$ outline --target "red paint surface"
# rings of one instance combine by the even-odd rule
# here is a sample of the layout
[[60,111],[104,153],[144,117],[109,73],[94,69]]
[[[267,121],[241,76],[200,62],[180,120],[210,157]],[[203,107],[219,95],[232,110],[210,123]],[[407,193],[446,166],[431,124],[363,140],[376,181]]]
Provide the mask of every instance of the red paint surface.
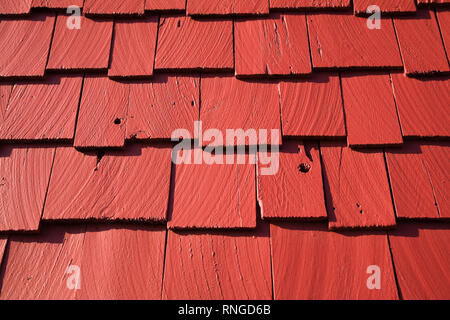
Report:
[[75,125],[83,77],[79,76],[59,77],[61,76],[48,76],[45,81],[21,82],[15,85],[13,88],[7,104],[2,104],[0,107],[1,112],[0,117],[0,139],[5,140],[70,140],[74,138]]
[[[169,228],[176,229],[222,229],[255,228],[256,224],[256,183],[255,164],[251,164],[247,156],[244,160],[244,164],[238,164],[235,155],[234,164],[227,164],[224,160],[224,164],[208,164],[204,160],[202,164],[194,164],[195,153],[193,149],[191,155],[191,164],[183,163],[175,166],[172,175],[174,182],[172,186],[173,206],[170,211],[171,219],[168,224]],[[185,159],[189,157],[184,153]],[[177,159],[181,159],[180,153]]]
[[403,140],[396,108],[392,87],[390,81],[389,75],[385,74],[351,74],[342,76],[341,80],[348,136],[348,146],[355,146],[378,145],[391,145],[402,144]]
[[196,300],[213,299],[240,299],[244,300],[251,299],[272,299],[270,257],[269,231],[267,226],[263,226],[254,231],[247,232],[200,233],[168,232],[163,299],[192,299]]
[[[32,299],[47,300],[64,299],[71,300],[75,299],[75,290],[68,289],[67,282],[72,283],[70,277],[76,274],[67,271],[69,266],[77,266],[81,268],[81,258],[85,226],[58,226],[44,227],[38,235],[16,235],[10,237],[8,253],[4,256],[1,273],[2,283],[2,289],[0,293],[0,300],[23,300]],[[81,286],[83,286],[83,278],[81,278]]]
[[27,14],[30,12],[31,6],[33,0],[0,0],[0,15],[22,15]]
[[[338,233],[328,231],[323,225],[272,224],[271,229],[274,298],[279,300],[286,299],[311,299],[322,300],[326,299],[337,300],[345,299],[376,300],[381,299],[385,300],[398,299],[397,291],[387,237],[385,233],[362,233],[358,232]],[[380,267],[380,289],[370,290],[367,285],[367,280],[373,273],[367,273],[367,268],[374,265]]]
[[279,9],[311,9],[330,8],[337,9],[348,8],[351,4],[350,0],[270,0],[270,8]]
[[414,18],[399,18],[394,20],[395,27],[399,45],[401,52],[405,68],[405,74],[410,75],[425,74],[445,72],[450,72],[449,64],[447,59],[439,29],[435,16],[434,11],[423,10],[418,12]]
[[83,300],[127,300],[131,299],[136,300],[160,299],[162,282],[166,231],[162,228],[156,228],[136,226],[107,226],[88,226],[83,245],[82,264],[82,283],[81,290],[77,291],[76,298]]
[[106,152],[100,160],[96,153],[81,153],[70,147],[57,148],[51,181],[49,188],[44,215],[44,219],[51,220],[83,220],[87,219],[112,220],[161,221],[166,220],[169,191],[171,163],[171,150],[168,146],[141,147],[137,145],[128,146],[124,151],[114,151]]
[[199,120],[199,76],[178,76],[156,75],[151,82],[143,82],[130,84],[130,101],[128,110],[127,131],[127,139],[171,139],[172,133],[178,129],[185,129],[189,131],[192,138],[194,137],[194,122]]
[[344,117],[339,79],[336,74],[314,73],[312,78],[306,80],[284,81],[280,82],[281,107],[283,134],[285,136],[308,137],[342,137],[346,136]]
[[400,55],[394,30],[391,19],[382,19],[381,23],[382,25],[381,29],[376,29],[372,30],[367,27],[367,19],[362,17],[356,17],[350,14],[334,14],[319,13],[307,15],[313,67],[320,68],[401,68],[403,65]]
[[136,21],[132,20],[122,21],[120,20],[115,22],[115,34],[113,47],[112,51],[110,68],[107,74],[111,77],[148,77],[153,75],[153,70],[158,24],[158,18],[152,16],[143,20]]
[[154,11],[184,11],[186,7],[186,1],[184,0],[149,0],[145,2],[145,10]]
[[6,247],[8,240],[6,237],[0,237],[0,261],[2,261],[4,253],[6,249]]
[[106,77],[90,76],[86,76],[84,83],[83,90],[78,119],[74,145],[77,147],[89,148],[100,147],[123,147],[124,145],[126,130],[126,119],[129,102],[129,84],[115,81]]
[[389,233],[390,244],[398,282],[403,299],[408,300],[432,300],[439,299],[446,300],[450,299],[450,276],[448,272],[448,267],[450,263],[450,230],[446,224],[414,223],[400,225],[398,229]]
[[433,190],[433,186],[430,180],[429,170],[425,160],[423,146],[416,143],[409,143],[400,148],[391,148],[386,150],[386,158],[397,217],[400,218],[438,218],[439,214],[437,208]]
[[32,0],[32,7],[35,8],[47,8],[64,9],[68,8],[70,6],[77,6],[81,8],[83,7],[84,0]]
[[321,143],[321,151],[324,169],[324,181],[329,221],[329,227],[333,229],[354,228],[385,228],[394,227],[396,223],[387,176],[383,152],[379,150],[362,150],[356,151],[336,143]]
[[235,25],[235,44],[236,76],[270,75],[279,75],[308,74],[312,71],[311,67],[306,20],[304,14],[284,14],[286,15],[273,14],[269,18],[245,20],[236,20]]
[[269,0],[211,0],[207,1],[199,0],[188,0],[187,3],[187,14],[192,15],[228,15],[233,14],[240,15],[244,14],[246,15],[265,14],[269,13]]
[[438,10],[437,12],[436,10],[437,19],[445,48],[446,48],[447,57],[448,59],[448,52],[450,52],[450,11],[446,10]]
[[144,15],[145,0],[124,0],[120,1],[112,0],[84,0],[84,13],[87,15]]
[[404,136],[427,137],[450,137],[450,115],[448,111],[448,101],[450,101],[450,84],[449,77],[433,77],[417,79],[409,78],[401,74],[392,74],[393,87],[403,134]]
[[417,3],[424,6],[432,4],[433,5],[442,5],[449,4],[450,2],[450,0],[417,0]]
[[[322,170],[320,160],[320,155],[318,145],[310,143],[304,145],[296,142],[285,142],[281,148],[279,154],[279,170],[272,175],[262,175],[258,169],[258,191],[257,195],[263,218],[294,218],[308,219],[327,218],[322,179]],[[259,162],[259,169],[265,166]]]
[[415,13],[416,9],[415,0],[379,0],[375,4],[373,0],[354,0],[353,2],[354,10],[355,14],[367,14],[368,7],[372,5],[376,5],[380,8],[382,13]]
[[[4,20],[0,21],[0,46],[2,49],[2,53],[0,57],[0,78],[43,77],[48,56],[55,18],[53,15],[41,15],[37,14],[30,18],[17,20]],[[9,3],[11,1],[4,1]]]
[[[274,143],[273,144],[281,143],[279,97],[276,82],[262,82],[238,80],[237,78],[230,76],[221,76],[219,77],[205,77],[201,79],[201,96],[202,106],[200,112],[200,120],[202,121],[203,131],[211,129],[219,129],[224,138],[223,142],[211,140],[203,139],[203,145],[207,145],[211,143],[215,145],[254,145],[255,143],[244,137],[241,141],[235,138],[233,142],[226,138],[226,131],[230,129],[236,130],[241,129],[245,131],[250,130],[256,130],[258,144]],[[279,139],[272,140],[271,132],[272,128],[279,131]],[[264,141],[259,134],[261,128],[267,131],[267,139]]]
[[9,146],[0,146],[0,231],[37,231],[38,229],[48,185],[54,154],[54,148],[41,146],[19,146],[17,145],[13,147]]
[[155,69],[174,70],[182,69],[195,70],[232,70],[234,66],[233,49],[233,28],[232,21],[228,20],[195,20],[191,18],[182,16],[162,16],[160,20],[157,51],[155,65]]
[[113,21],[101,20],[93,20],[85,17],[81,17],[81,22],[80,29],[68,29],[67,24],[68,16],[60,15],[57,19],[47,69],[66,70],[86,70],[107,69],[110,55],[112,33],[113,31]]

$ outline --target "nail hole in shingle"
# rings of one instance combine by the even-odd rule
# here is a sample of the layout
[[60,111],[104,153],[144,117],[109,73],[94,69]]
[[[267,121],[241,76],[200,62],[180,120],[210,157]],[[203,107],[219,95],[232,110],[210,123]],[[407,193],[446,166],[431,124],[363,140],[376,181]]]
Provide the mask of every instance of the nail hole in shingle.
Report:
[[120,118],[116,118],[114,121],[115,126],[116,125],[120,125],[121,123],[121,119]]
[[311,167],[311,165],[306,163],[302,163],[298,166],[298,170],[303,173],[306,173],[310,171]]
[[179,19],[177,22],[177,27],[179,28],[181,26],[181,22]]
[[362,206],[358,203],[356,203],[356,206],[359,208]]
[[360,214],[363,214],[364,213],[363,210],[360,210]]
[[193,106],[195,106],[195,101],[193,99],[191,102],[192,107]]

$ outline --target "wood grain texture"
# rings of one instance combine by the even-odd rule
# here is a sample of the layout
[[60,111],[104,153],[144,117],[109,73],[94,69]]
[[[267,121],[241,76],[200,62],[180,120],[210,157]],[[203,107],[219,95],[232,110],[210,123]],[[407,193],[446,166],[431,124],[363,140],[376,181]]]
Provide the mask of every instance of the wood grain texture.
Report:
[[128,112],[127,129],[127,139],[171,139],[172,134],[175,130],[180,128],[188,130],[193,138],[194,136],[194,121],[199,121],[199,76],[172,76],[157,74],[150,82],[130,83],[130,100]]
[[446,10],[442,9],[440,10],[436,10],[436,15],[439,27],[443,41],[445,49],[446,49],[447,59],[449,59],[448,54],[449,56],[450,48],[450,10]]
[[60,9],[65,9],[69,7],[70,6],[77,6],[81,8],[83,7],[84,0],[32,0],[32,8],[39,8]]
[[279,75],[310,74],[312,71],[305,14],[273,14],[267,18],[261,19],[240,19],[235,21],[235,44],[236,76],[242,76],[267,75]]
[[450,0],[417,0],[418,5],[421,6],[426,6],[430,5],[435,6],[445,6],[449,4],[450,4]]
[[[236,130],[241,129],[245,132],[248,130],[255,130],[258,136],[257,143],[262,144],[270,143],[277,144],[281,144],[281,137],[279,101],[279,96],[276,82],[248,81],[240,80],[232,76],[222,76],[214,77],[202,77],[201,82],[201,96],[202,106],[200,112],[200,118],[202,125],[204,131],[211,129],[219,129],[224,137],[223,145],[250,145],[255,143],[246,138],[229,140],[231,139],[226,139],[226,131],[230,129]],[[267,141],[263,141],[258,133],[260,129],[267,130]],[[207,141],[203,138],[203,145],[213,144],[214,145],[221,145],[220,141]],[[273,141],[271,133],[273,129],[279,132],[279,139]]]
[[389,75],[385,74],[346,74],[341,77],[342,88],[348,136],[347,140],[349,146],[355,147],[360,146],[368,146],[397,145],[403,143],[403,139]]
[[8,146],[4,145],[0,147],[0,231],[34,231],[38,230],[43,208],[51,171],[54,154],[54,148],[42,146]]
[[450,218],[450,204],[449,184],[450,170],[449,172],[450,165],[450,145],[447,141],[442,143],[430,144],[425,144],[422,146],[424,158],[434,193],[439,212],[439,216],[443,218]]
[[15,1],[7,0],[0,0],[0,15],[25,15],[29,13],[31,9],[33,0],[13,0]]
[[367,15],[367,8],[372,5],[377,5],[380,9],[382,13],[416,13],[416,5],[414,0],[379,0],[375,4],[373,0],[353,0],[353,6],[355,14],[362,14]]
[[102,226],[88,226],[83,246],[82,263],[82,284],[81,289],[77,291],[76,299],[83,300],[151,300],[160,299],[163,275],[163,270],[166,230],[162,228],[123,225],[119,226],[108,225]]
[[145,5],[145,10],[152,11],[162,11],[166,12],[175,11],[184,11],[186,8],[186,0],[146,0]]
[[409,78],[401,74],[392,74],[393,87],[399,115],[403,136],[426,137],[450,137],[450,128],[448,124],[450,121],[450,114],[448,111],[448,101],[450,101],[450,77],[432,77],[419,79]]
[[[397,291],[388,242],[386,234],[377,232],[365,233],[356,232],[338,233],[328,231],[324,225],[271,224],[272,259],[273,267],[274,298],[280,300],[286,299],[339,300],[385,300],[398,299]],[[367,273],[368,267],[375,265],[380,268],[380,289],[370,290],[367,285],[368,280],[372,273]]]
[[[258,191],[257,196],[261,211],[262,218],[288,218],[311,219],[326,219],[327,215],[323,190],[322,173],[319,148],[317,144],[311,143],[304,144],[292,141],[284,143],[278,154],[279,158],[279,170],[273,175],[261,175],[258,168]],[[264,167],[260,162],[259,167]]]
[[123,147],[125,142],[126,128],[126,119],[129,102],[129,84],[115,81],[106,77],[98,76],[86,76],[84,83],[74,143],[75,147],[89,148],[100,147]]
[[324,169],[324,181],[330,229],[371,228],[390,228],[396,225],[395,217],[386,170],[384,158],[382,150],[362,150],[356,151],[335,143],[321,143],[321,151]]
[[346,133],[341,93],[341,89],[338,74],[313,73],[312,77],[306,80],[284,81],[280,82],[281,109],[283,136],[304,137],[345,137]]
[[187,0],[187,15],[253,15],[269,14],[269,0],[211,0],[207,1],[199,0]]
[[0,78],[14,78],[31,77],[35,78],[44,76],[47,60],[55,19],[54,15],[47,15],[37,14],[30,18],[17,20],[1,20],[0,23],[0,45],[2,52],[0,59]]
[[143,15],[145,6],[145,0],[123,0],[119,1],[113,0],[84,0],[84,13],[89,16],[90,15],[111,16],[120,15]]
[[336,14],[319,13],[307,15],[312,60],[314,68],[360,68],[364,69],[387,68],[401,68],[403,65],[399,51],[393,25],[391,19],[382,19],[382,28],[372,30],[367,27],[367,19],[362,17],[356,17],[351,14]]
[[241,229],[256,228],[256,181],[255,164],[251,164],[250,157],[245,156],[243,164],[239,164],[235,158],[232,164],[227,164],[224,160],[223,164],[209,164],[205,162],[201,164],[195,164],[197,150],[184,151],[191,152],[190,163],[186,163],[187,154],[176,155],[178,162],[183,155],[184,161],[174,167],[172,177],[174,181],[172,185],[173,207],[169,209],[169,220],[168,227],[172,229]]
[[233,24],[231,20],[216,20],[211,21],[199,20],[195,20],[189,17],[179,16],[161,16],[160,20],[157,50],[155,64],[155,69],[174,70],[186,69],[189,70],[232,70],[234,67],[233,44]]
[[399,225],[399,228],[389,233],[390,244],[398,282],[403,299],[408,300],[446,300],[450,299],[450,276],[448,270],[450,263],[450,230],[447,224],[427,223],[405,223]]
[[0,239],[0,266],[2,263],[3,259],[6,248],[8,242],[8,238],[5,236],[1,236]]
[[[9,248],[2,265],[1,275],[2,283],[0,295],[0,300],[71,300],[75,299],[75,290],[70,290],[66,284],[70,283],[70,278],[73,273],[68,271],[69,266],[77,266],[81,268],[81,259],[85,226],[69,226],[44,226],[38,235],[18,235],[10,237]],[[81,286],[83,286],[83,278],[81,278]]]
[[123,77],[127,78],[138,77],[149,77],[153,75],[153,70],[158,27],[158,17],[151,16],[141,20],[120,20],[115,22],[115,34],[112,51],[110,68],[107,73],[111,77]]
[[426,163],[421,145],[417,143],[411,142],[406,144],[401,148],[390,148],[386,150],[386,158],[391,187],[397,216],[399,218],[415,219],[422,218],[438,218],[439,215],[427,164]]
[[104,70],[108,69],[113,29],[113,21],[101,20],[94,20],[81,16],[81,22],[80,29],[70,29],[66,26],[69,16],[61,15],[57,19],[47,69],[56,70]]
[[70,76],[66,77],[54,76],[49,76],[43,81],[21,82],[14,85],[7,105],[0,105],[0,140],[72,140],[74,136],[76,118],[83,79],[81,76]]
[[270,247],[268,225],[250,232],[198,233],[190,233],[169,231],[168,237],[163,295],[163,299],[172,299],[206,300],[215,299],[263,300],[270,299],[272,295],[271,288]]
[[123,151],[110,151],[105,153],[100,160],[95,152],[86,154],[77,151],[71,147],[61,147],[57,148],[52,176],[43,218],[47,220],[122,220],[145,221],[166,221],[170,182],[171,158],[171,146],[164,145],[145,147],[137,145],[130,145]]
[[350,8],[351,4],[350,0],[270,0],[270,8],[273,9],[324,9],[326,8],[339,9]]
[[435,16],[434,11],[423,10],[419,10],[415,16],[410,18],[398,18],[394,19],[394,23],[401,53],[404,64],[406,74],[412,76],[416,75],[442,73],[449,73],[450,69],[437,22]]

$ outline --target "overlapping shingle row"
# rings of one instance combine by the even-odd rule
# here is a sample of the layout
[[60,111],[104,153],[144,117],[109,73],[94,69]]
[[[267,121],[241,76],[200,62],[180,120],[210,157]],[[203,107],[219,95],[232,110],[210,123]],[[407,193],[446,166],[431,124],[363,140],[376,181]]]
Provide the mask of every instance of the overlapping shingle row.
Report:
[[[66,1],[0,1],[0,197],[0,299],[40,299],[185,299],[385,299],[450,298],[450,282],[445,267],[449,262],[448,196],[450,117],[448,1],[380,1],[381,29],[367,28],[367,1],[257,1],[159,1],[143,0],[70,2],[83,8],[80,29],[71,27],[72,17],[63,12]],[[269,131],[266,138],[225,140],[227,129]],[[381,290],[370,290],[366,284],[369,265],[381,267]],[[170,138],[182,134],[199,143],[180,153],[175,152]],[[232,147],[234,164],[221,163],[208,145]],[[82,274],[81,288],[74,291],[68,283],[78,266]],[[268,152],[251,148],[265,142],[273,145]],[[174,164],[179,157],[189,158],[191,163]],[[222,138],[211,134],[213,128],[224,134]],[[264,161],[275,155],[278,163]],[[271,130],[281,133],[272,137]]]

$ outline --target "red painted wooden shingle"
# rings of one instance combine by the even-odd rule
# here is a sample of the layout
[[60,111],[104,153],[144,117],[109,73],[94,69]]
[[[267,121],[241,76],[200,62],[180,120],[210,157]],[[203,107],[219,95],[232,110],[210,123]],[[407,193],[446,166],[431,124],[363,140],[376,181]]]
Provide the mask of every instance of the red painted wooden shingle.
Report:
[[283,136],[310,137],[345,137],[346,133],[339,78],[336,74],[313,73],[312,78],[305,80],[288,81],[280,83],[281,107]]
[[168,235],[163,295],[163,299],[192,299],[196,300],[213,299],[237,299],[241,300],[252,299],[272,299],[270,257],[269,231],[266,225],[257,230],[249,232],[195,233],[176,232],[170,231]]
[[61,9],[65,9],[69,7],[70,6],[76,6],[80,8],[84,7],[83,6],[84,0],[32,0],[32,7],[35,8],[44,8]]
[[115,0],[84,0],[84,13],[87,15],[99,15],[103,16],[120,15],[143,15],[145,6],[145,0],[123,0],[119,1]]
[[151,16],[141,20],[119,20],[115,22],[115,34],[111,57],[111,64],[108,73],[109,77],[147,77],[153,75],[153,70],[158,27],[158,17]]
[[233,24],[231,20],[194,20],[193,18],[181,16],[162,16],[160,20],[155,69],[174,70],[184,69],[193,70],[231,70],[234,68],[233,45]]
[[238,20],[235,23],[235,46],[236,76],[272,75],[308,74],[312,71],[305,14],[274,14],[267,18],[262,19]]
[[431,5],[445,5],[450,4],[450,0],[417,0],[418,5],[422,6]]
[[[277,157],[279,157],[279,167],[278,171],[274,171],[272,175],[261,174],[260,167],[266,167],[259,162],[258,175],[258,191],[257,195],[261,210],[261,214],[263,218],[295,218],[308,219],[327,218],[324,196],[322,178],[322,172],[319,149],[317,144],[304,144],[289,141],[283,144]],[[258,157],[266,156],[260,152]]]
[[179,164],[175,166],[172,177],[174,181],[172,185],[173,207],[170,211],[171,219],[168,224],[169,228],[176,229],[215,229],[219,228],[223,229],[254,228],[256,224],[256,188],[255,159],[246,155],[244,164],[238,163],[236,155],[231,164],[224,161],[220,164],[215,163],[209,164],[208,159],[203,159],[202,164],[196,164],[200,158],[196,155],[201,152],[200,148],[177,153],[174,157]]
[[446,72],[450,72],[449,62],[448,62],[435,16],[434,11],[420,10],[414,18],[398,18],[394,19],[394,23],[405,68],[406,75],[415,75]]
[[186,8],[186,0],[146,0],[145,5],[145,10],[152,11],[162,11],[166,12],[171,11],[184,11]]
[[31,5],[33,0],[0,0],[0,15],[24,15],[29,13],[31,9]]
[[125,142],[126,126],[126,119],[129,100],[129,84],[114,81],[106,77],[96,76],[87,76],[85,79],[79,113],[74,145],[77,147],[89,148],[98,147],[123,147]]
[[399,117],[402,130],[404,136],[427,137],[450,137],[450,114],[448,111],[448,103],[450,100],[450,84],[449,77],[440,77],[420,79],[409,78],[401,74],[392,74],[394,93],[398,109]]
[[81,22],[80,29],[69,29],[67,25],[69,16],[62,15],[57,18],[53,40],[50,54],[47,69],[66,70],[90,70],[107,69],[109,61],[112,35],[113,29],[113,21],[99,20],[94,20],[81,16]]
[[64,225],[66,226],[47,226],[41,229],[39,235],[19,235],[10,237],[8,253],[4,257],[1,274],[2,282],[2,289],[0,293],[0,299],[5,300],[10,299],[17,300],[37,299],[44,300],[64,299],[71,300],[75,299],[75,291],[69,288],[75,288],[77,277],[82,276],[79,285],[83,286],[83,277],[81,265],[81,258],[85,226]]
[[187,14],[192,15],[252,15],[269,14],[269,0],[210,0],[206,1],[202,0],[187,0]]
[[320,13],[307,15],[313,68],[362,68],[366,69],[371,68],[401,68],[403,65],[399,51],[393,25],[391,19],[382,19],[381,23],[382,25],[381,29],[369,29],[367,26],[367,19],[362,17],[356,17],[350,14]]
[[42,15],[35,15],[31,18],[18,20],[13,20],[9,19],[0,21],[0,48],[2,48],[2,52],[0,56],[0,78],[9,77],[43,77],[45,72],[45,66],[46,66],[55,19],[53,15],[48,16]]
[[[372,232],[368,234],[356,232],[338,233],[328,231],[324,225],[307,225],[282,224],[278,225],[271,225],[271,230],[274,294],[274,299],[332,299],[359,299],[364,300],[387,299],[398,299],[397,291],[387,237],[385,233]],[[379,267],[380,289],[369,289],[369,285],[376,283],[370,277],[374,275],[373,266]]]
[[84,154],[71,147],[58,147],[57,150],[43,218],[49,220],[90,220],[94,219],[107,220],[166,221],[170,182],[171,158],[171,148],[167,146],[143,147],[136,145],[130,145],[123,151],[113,151],[107,152],[101,157],[93,153]]
[[410,300],[430,300],[441,299],[446,300],[450,299],[450,276],[448,270],[450,263],[450,230],[447,224],[415,224],[400,224],[398,229],[389,233],[390,244],[398,282],[400,291],[403,299]]
[[7,237],[0,237],[0,264],[1,264],[5,250],[6,250],[6,246],[8,241]]
[[430,178],[439,212],[439,216],[445,218],[450,218],[450,196],[449,191],[450,189],[448,184],[450,180],[450,144],[447,142],[435,144],[425,145],[422,146],[424,157],[428,173]]
[[331,229],[354,228],[383,228],[394,227],[396,223],[391,197],[383,153],[381,150],[366,150],[356,151],[338,144],[328,143],[321,143],[321,151],[324,169],[324,180],[329,220],[329,225]]
[[439,216],[435,198],[433,192],[433,186],[430,180],[429,172],[424,157],[422,147],[416,143],[407,143],[401,148],[391,148],[386,150],[386,158],[396,213],[398,218],[438,218]]
[[83,77],[79,76],[59,77],[61,76],[49,76],[45,81],[20,82],[14,85],[9,101],[8,105],[0,105],[0,140],[70,140],[74,138],[75,125]]
[[0,153],[0,231],[34,231],[38,230],[43,208],[51,171],[54,154],[54,148],[39,146],[21,146],[15,145],[14,147],[10,146],[0,146]]
[[448,10],[437,10],[439,11],[436,11],[439,27],[440,25],[440,30],[445,48],[446,48],[447,58],[448,59],[449,59],[450,47],[450,11]]
[[384,145],[391,145],[402,144],[403,140],[393,93],[389,75],[385,74],[359,74],[354,73],[342,76],[342,89],[348,136],[348,146]]
[[379,7],[382,13],[412,13],[416,12],[416,6],[414,0],[379,0],[375,1],[371,0],[353,0],[354,10],[355,14],[367,14],[367,10],[369,6],[375,5]]
[[128,112],[127,127],[127,139],[171,139],[172,133],[177,129],[187,129],[190,133],[191,137],[194,137],[194,122],[199,120],[199,76],[176,76],[158,75],[150,82],[134,83],[130,84],[130,100]]
[[81,268],[82,276],[81,288],[76,295],[76,299],[87,300],[93,299],[98,300],[139,300],[160,299],[163,275],[163,268],[166,230],[162,228],[153,228],[137,226],[108,226],[88,226],[83,245],[83,251]]
[[323,9],[327,8],[334,9],[339,9],[348,8],[352,5],[350,0],[270,0],[270,8],[279,9]]
[[[224,141],[207,141],[207,138],[203,139],[203,145],[207,145],[211,142],[216,145],[254,145],[255,141],[246,137],[241,137],[244,139],[234,138],[232,141],[226,138],[228,130],[235,130],[242,129],[243,131],[254,130],[258,138],[256,143],[261,144],[271,143],[276,144],[281,143],[279,96],[276,83],[268,82],[239,80],[232,76],[226,76],[214,77],[205,77],[201,79],[201,98],[202,104],[200,112],[200,118],[202,125],[204,131],[211,129],[218,129],[224,137]],[[266,130],[267,134],[267,139],[265,139],[259,134],[261,129]],[[271,135],[272,130],[277,130],[279,134],[277,137]]]

